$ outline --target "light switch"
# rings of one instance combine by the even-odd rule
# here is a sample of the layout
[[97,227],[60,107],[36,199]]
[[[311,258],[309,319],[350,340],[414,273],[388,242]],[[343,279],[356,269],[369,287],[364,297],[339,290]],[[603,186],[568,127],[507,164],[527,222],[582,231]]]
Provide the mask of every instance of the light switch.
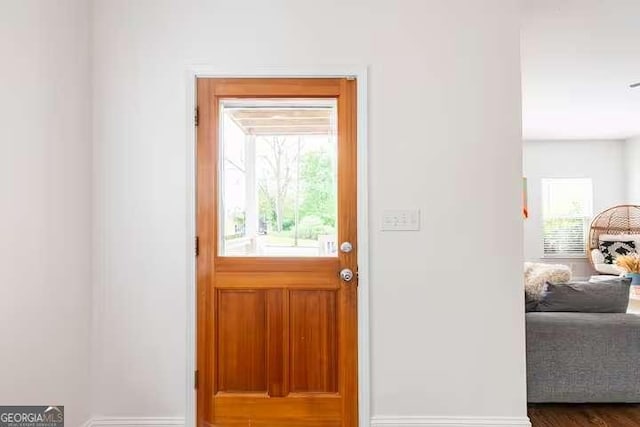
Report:
[[383,212],[381,228],[382,231],[418,231],[420,228],[420,213],[419,209],[413,209],[411,210],[384,210]]

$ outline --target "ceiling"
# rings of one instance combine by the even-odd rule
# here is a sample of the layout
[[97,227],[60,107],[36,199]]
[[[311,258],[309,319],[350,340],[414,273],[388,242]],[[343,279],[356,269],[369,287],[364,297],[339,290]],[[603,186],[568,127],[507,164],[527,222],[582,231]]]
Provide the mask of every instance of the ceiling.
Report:
[[332,109],[328,108],[278,108],[238,108],[228,109],[227,113],[246,135],[274,136],[283,135],[328,135],[335,129]]
[[629,85],[640,81],[640,0],[524,0],[524,9],[521,38],[523,102],[523,135],[525,139],[623,139],[640,134],[640,87],[631,90]]

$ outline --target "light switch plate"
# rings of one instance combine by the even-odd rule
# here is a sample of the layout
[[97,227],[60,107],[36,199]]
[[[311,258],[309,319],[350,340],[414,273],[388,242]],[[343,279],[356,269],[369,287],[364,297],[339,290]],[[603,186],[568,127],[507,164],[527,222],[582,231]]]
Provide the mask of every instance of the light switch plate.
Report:
[[420,213],[419,209],[411,209],[409,210],[384,210],[383,212],[381,228],[382,231],[418,231],[420,228]]

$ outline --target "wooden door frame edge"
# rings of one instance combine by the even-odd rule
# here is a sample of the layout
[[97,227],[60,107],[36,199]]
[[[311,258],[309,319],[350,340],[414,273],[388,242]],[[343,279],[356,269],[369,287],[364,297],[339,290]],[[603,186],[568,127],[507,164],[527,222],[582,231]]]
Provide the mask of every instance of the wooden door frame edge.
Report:
[[196,366],[196,288],[197,284],[195,248],[196,218],[196,129],[194,125],[194,118],[196,106],[196,78],[252,77],[257,78],[328,78],[355,77],[357,81],[357,139],[358,171],[357,175],[358,199],[357,203],[358,217],[358,321],[358,409],[359,427],[369,427],[371,422],[370,403],[370,340],[369,265],[368,180],[367,120],[368,116],[367,91],[367,66],[306,67],[244,67],[237,70],[222,69],[206,65],[197,65],[186,68],[186,144],[187,148],[186,165],[186,215],[187,237],[185,244],[187,273],[186,282],[187,315],[186,320],[186,397],[185,427],[196,427],[196,392],[194,388],[194,373]]

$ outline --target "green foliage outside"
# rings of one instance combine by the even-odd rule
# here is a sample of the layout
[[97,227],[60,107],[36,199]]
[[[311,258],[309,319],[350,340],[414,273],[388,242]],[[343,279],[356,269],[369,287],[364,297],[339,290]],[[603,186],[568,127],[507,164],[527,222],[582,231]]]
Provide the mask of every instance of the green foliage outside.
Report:
[[[335,166],[329,153],[323,150],[300,150],[301,142],[294,139],[284,141],[280,138],[266,141],[275,149],[269,150],[269,157],[264,159],[265,164],[272,166],[266,179],[259,183],[258,201],[261,220],[268,235],[304,239],[318,240],[318,235],[335,233],[336,199]],[[292,165],[291,170],[283,164]],[[298,220],[298,226],[296,230],[296,213]]]
[[[318,217],[325,226],[335,227],[336,207],[336,185],[334,178],[332,163],[328,153],[324,151],[315,151],[307,153],[302,159],[301,166],[301,180],[303,184],[303,195],[300,207],[300,217],[304,219],[306,217],[313,217],[314,222]],[[307,223],[312,222],[310,218]]]

